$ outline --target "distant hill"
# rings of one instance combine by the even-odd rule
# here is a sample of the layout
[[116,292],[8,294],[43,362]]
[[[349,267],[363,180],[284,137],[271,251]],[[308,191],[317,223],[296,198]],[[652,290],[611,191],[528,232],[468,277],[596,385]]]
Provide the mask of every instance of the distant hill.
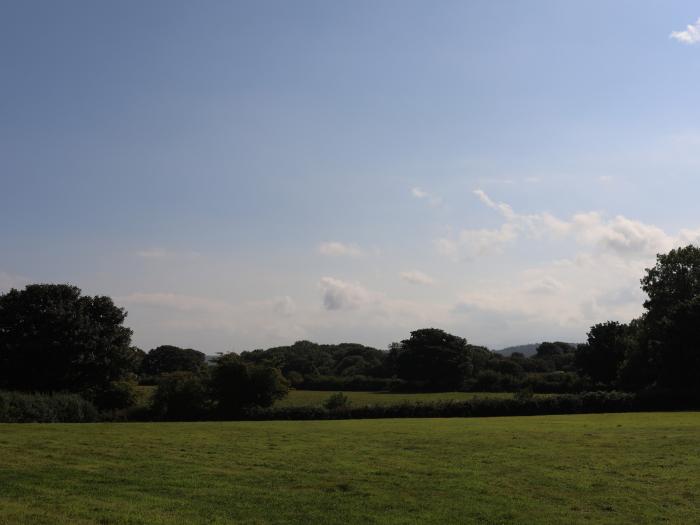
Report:
[[[541,343],[534,343],[528,344],[508,347],[495,351],[498,353],[505,356],[509,356],[516,352],[522,353],[526,357],[530,357],[536,354],[536,350]],[[577,347],[577,343],[566,343],[574,349]]]
[[507,347],[496,351],[496,352],[505,356],[509,356],[516,352],[522,353],[524,356],[529,357],[536,354],[536,350],[540,343],[533,343],[529,344]]

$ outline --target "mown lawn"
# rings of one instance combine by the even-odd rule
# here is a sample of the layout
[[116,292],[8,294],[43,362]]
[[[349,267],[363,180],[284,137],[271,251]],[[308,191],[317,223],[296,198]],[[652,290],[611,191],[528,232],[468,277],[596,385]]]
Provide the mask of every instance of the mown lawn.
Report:
[[699,523],[700,513],[700,413],[647,413],[471,419],[434,419],[283,422],[56,424],[0,424],[0,524],[118,524],[244,523],[248,524],[447,523]]
[[[509,393],[449,392],[427,393],[362,392],[342,391],[350,400],[352,406],[381,405],[392,405],[407,402],[430,402],[452,400],[468,400],[476,398],[511,398],[515,394]],[[335,391],[290,390],[289,395],[275,404],[275,406],[313,406],[322,405]]]

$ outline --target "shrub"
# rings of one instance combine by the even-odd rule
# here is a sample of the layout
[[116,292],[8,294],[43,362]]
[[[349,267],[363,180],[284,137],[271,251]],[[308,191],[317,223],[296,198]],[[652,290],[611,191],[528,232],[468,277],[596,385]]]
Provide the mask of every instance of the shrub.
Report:
[[275,401],[287,395],[289,388],[289,384],[278,369],[263,365],[255,365],[247,363],[235,354],[227,354],[218,358],[211,372],[211,390],[213,401],[217,403],[219,413],[223,417],[233,417],[240,413],[244,408],[256,406],[263,407],[271,406]]
[[152,406],[153,415],[157,418],[171,420],[195,420],[203,418],[209,412],[210,404],[206,385],[201,376],[190,372],[173,372],[162,375],[153,397]]
[[333,393],[329,398],[324,401],[323,405],[326,409],[330,410],[334,410],[350,406],[351,402],[349,398],[345,394],[341,392]]
[[27,422],[90,422],[99,420],[99,413],[92,403],[75,394],[56,394],[50,395],[13,392],[0,392],[0,422],[10,423]]
[[100,410],[105,410],[109,411],[126,409],[133,406],[136,402],[137,397],[135,387],[131,382],[125,381],[115,381],[100,389],[93,392],[90,398]]

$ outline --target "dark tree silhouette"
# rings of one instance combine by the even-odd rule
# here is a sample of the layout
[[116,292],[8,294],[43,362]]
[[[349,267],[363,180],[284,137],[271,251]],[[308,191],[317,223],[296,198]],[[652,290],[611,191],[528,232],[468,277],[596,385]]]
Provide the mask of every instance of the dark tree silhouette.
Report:
[[0,388],[20,390],[49,391],[84,391],[97,388],[103,388],[111,382],[122,378],[133,368],[137,353],[130,346],[132,331],[122,325],[126,316],[125,310],[114,305],[108,296],[83,297],[78,287],[62,284],[33,284],[20,291],[14,289],[0,297]]

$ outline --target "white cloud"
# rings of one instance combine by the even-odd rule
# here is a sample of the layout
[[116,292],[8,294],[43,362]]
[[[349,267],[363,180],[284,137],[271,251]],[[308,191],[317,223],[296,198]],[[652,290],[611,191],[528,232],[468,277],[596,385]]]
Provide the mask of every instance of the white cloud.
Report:
[[442,203],[442,199],[439,197],[431,194],[425,191],[418,187],[411,188],[411,193],[415,198],[419,199],[423,199],[427,201],[431,207],[439,207]]
[[618,215],[611,219],[598,212],[590,212],[575,214],[570,220],[563,220],[546,212],[526,215],[515,212],[509,204],[494,201],[483,190],[475,190],[475,194],[483,204],[499,213],[506,221],[497,229],[465,229],[460,231],[456,237],[436,239],[436,246],[439,252],[454,257],[470,258],[502,252],[505,246],[520,238],[537,239],[543,238],[558,239],[573,239],[578,245],[593,247],[602,252],[611,252],[623,257],[647,257],[700,238],[700,231],[684,230],[676,237],[668,234],[658,227]]
[[411,271],[404,271],[399,274],[400,278],[405,281],[412,284],[425,285],[431,285],[435,283],[435,280],[430,276],[424,273],[417,270],[413,270]]
[[368,290],[360,284],[341,280],[331,277],[325,277],[320,280],[319,285],[322,291],[323,305],[326,310],[331,310],[352,309],[357,307],[375,302],[379,299],[379,295]]
[[674,39],[680,42],[687,44],[694,44],[700,42],[700,17],[694,24],[686,26],[686,30],[682,31],[674,31],[670,34],[670,38]]
[[348,244],[336,241],[322,242],[318,248],[319,253],[324,255],[338,257],[336,256],[359,257],[363,255],[363,251],[355,244]]

